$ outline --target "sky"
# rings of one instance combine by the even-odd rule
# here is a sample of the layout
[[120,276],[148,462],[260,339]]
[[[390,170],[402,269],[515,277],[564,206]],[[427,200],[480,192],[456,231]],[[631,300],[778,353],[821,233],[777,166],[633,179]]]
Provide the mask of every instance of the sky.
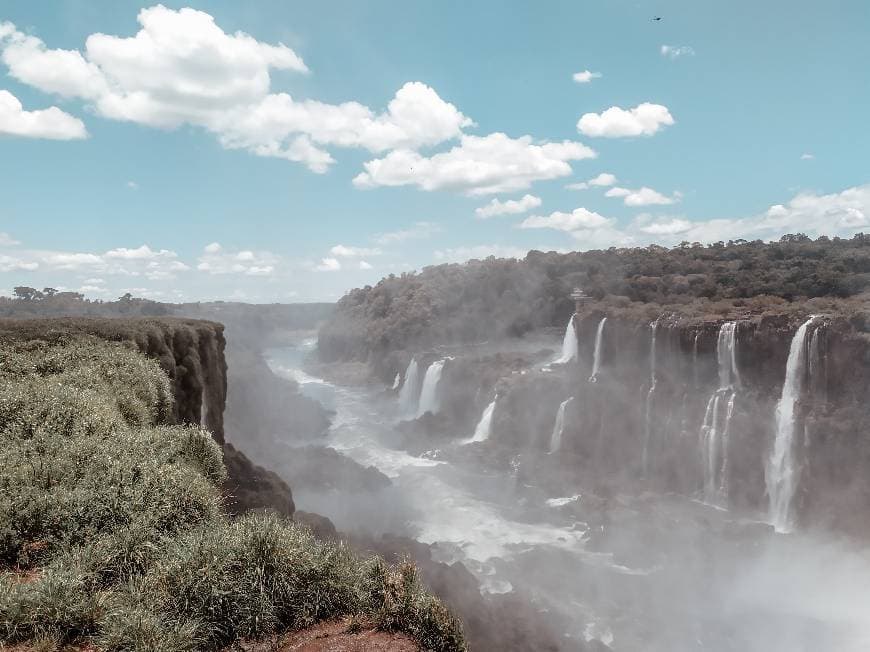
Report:
[[738,239],[777,239],[787,232],[846,237],[870,229],[870,38],[870,4],[863,0],[820,2],[790,0],[713,2],[708,0],[495,2],[299,1],[141,3],[119,0],[5,0],[0,6],[0,295],[19,285],[79,291],[91,298],[110,299],[125,293],[160,300],[333,301],[351,288],[424,266],[492,255],[522,257],[530,249],[564,251]]

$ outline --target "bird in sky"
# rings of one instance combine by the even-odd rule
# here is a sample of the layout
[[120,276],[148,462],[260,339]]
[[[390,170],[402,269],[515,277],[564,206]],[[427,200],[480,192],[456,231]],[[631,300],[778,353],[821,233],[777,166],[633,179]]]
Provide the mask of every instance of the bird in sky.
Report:
[[661,21],[662,19],[662,17],[660,16],[656,16],[651,19],[653,21]]

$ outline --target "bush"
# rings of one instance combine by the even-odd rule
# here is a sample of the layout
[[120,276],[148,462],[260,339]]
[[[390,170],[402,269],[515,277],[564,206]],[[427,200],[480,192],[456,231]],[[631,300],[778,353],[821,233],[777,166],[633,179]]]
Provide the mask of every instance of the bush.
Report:
[[90,642],[109,652],[216,650],[242,638],[256,638],[303,627],[328,618],[353,614],[372,619],[382,627],[407,632],[432,650],[464,650],[460,627],[441,604],[413,581],[397,592],[385,584],[401,572],[376,561],[362,561],[341,544],[316,543],[309,531],[272,513],[249,515],[230,521],[222,511],[218,487],[227,479],[221,450],[207,431],[197,426],[166,426],[172,412],[168,379],[155,363],[126,347],[84,336],[46,341],[0,343],[0,553],[0,566],[11,570],[0,576],[0,642],[55,645]]

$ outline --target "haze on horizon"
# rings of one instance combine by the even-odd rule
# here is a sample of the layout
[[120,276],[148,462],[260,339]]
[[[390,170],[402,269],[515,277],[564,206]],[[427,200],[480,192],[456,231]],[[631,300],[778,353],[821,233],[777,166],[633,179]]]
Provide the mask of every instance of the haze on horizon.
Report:
[[494,256],[521,257],[530,249],[569,250],[738,239],[777,239],[785,233],[850,237],[870,225],[869,133],[864,126],[870,92],[864,63],[870,58],[870,8],[857,0],[830,6],[807,2],[697,4],[669,0],[648,8],[628,1],[505,5],[501,4],[314,3],[125,2],[66,0],[50,4],[11,0],[0,11],[0,295],[19,285],[75,290],[91,298],[114,298],[124,293],[166,301],[221,299],[263,301],[335,300],[349,288],[431,264]]

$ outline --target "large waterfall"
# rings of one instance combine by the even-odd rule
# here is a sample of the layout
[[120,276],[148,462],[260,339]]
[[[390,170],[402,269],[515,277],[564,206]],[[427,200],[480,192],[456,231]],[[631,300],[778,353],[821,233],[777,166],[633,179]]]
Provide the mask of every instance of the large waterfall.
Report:
[[578,343],[574,323],[574,317],[573,313],[567,325],[563,340],[561,356],[553,362],[556,364],[564,364],[576,359],[578,352]]
[[420,396],[416,417],[422,417],[426,412],[437,413],[440,407],[440,403],[438,393],[438,386],[440,381],[441,375],[446,359],[442,359],[434,362],[429,366],[425,374]]
[[550,446],[550,453],[556,453],[561,447],[563,434],[565,426],[565,412],[568,405],[573,401],[573,397],[570,397],[559,405],[556,415],[554,426],[551,437]]
[[658,320],[650,324],[651,330],[650,359],[650,386],[646,397],[645,410],[644,440],[642,454],[642,469],[645,477],[648,469],[649,448],[652,431],[652,412],[653,400],[657,382],[656,365],[656,340]]
[[727,322],[720,326],[717,343],[717,354],[719,385],[708,400],[703,423],[700,430],[700,442],[703,471],[703,484],[704,500],[714,503],[721,499],[727,502],[728,492],[727,480],[728,464],[728,442],[736,395],[740,383],[739,372],[736,362],[737,326],[736,322]]
[[419,377],[418,363],[413,357],[405,371],[404,381],[399,392],[399,402],[401,414],[407,417],[411,417],[415,415],[417,406]]
[[807,368],[807,330],[816,317],[812,316],[802,324],[792,339],[787,362],[785,378],[781,397],[776,406],[776,433],[770,458],[767,465],[765,477],[769,503],[769,520],[777,532],[790,532],[793,527],[793,518],[791,504],[798,483],[800,468],[796,465],[794,440],[796,409],[802,393],[804,379]]
[[498,398],[497,394],[492,402],[485,408],[479,421],[475,429],[473,437],[466,443],[477,442],[482,442],[490,439],[492,419]]
[[597,329],[594,348],[592,372],[588,382],[597,382],[597,376],[600,369],[604,327],[608,317],[603,317],[600,321]]

